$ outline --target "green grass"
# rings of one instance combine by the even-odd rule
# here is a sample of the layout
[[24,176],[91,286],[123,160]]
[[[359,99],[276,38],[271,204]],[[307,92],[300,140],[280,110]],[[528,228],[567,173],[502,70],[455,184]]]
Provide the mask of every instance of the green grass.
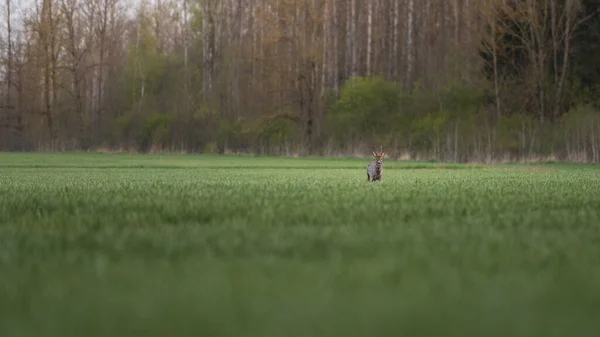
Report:
[[600,170],[593,166],[563,165],[513,165],[477,166],[385,161],[383,183],[366,183],[366,159],[311,159],[169,155],[157,156],[98,154],[0,154],[0,336],[521,336],[596,336],[600,322],[600,223]]

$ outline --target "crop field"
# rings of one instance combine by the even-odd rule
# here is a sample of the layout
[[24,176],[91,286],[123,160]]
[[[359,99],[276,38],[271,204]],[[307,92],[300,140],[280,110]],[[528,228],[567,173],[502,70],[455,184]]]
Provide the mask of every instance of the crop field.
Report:
[[369,159],[313,159],[180,155],[78,154],[0,154],[0,336],[70,337],[89,336],[345,336],[597,336],[600,326],[600,168],[589,165],[546,164],[530,165],[446,165],[385,160],[383,182],[367,183],[366,170]]

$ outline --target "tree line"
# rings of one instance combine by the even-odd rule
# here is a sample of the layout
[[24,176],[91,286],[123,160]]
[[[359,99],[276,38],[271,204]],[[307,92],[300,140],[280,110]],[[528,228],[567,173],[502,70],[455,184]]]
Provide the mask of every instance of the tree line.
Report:
[[600,59],[594,56],[600,51],[600,0],[153,0],[141,0],[133,9],[127,0],[33,0],[29,3],[3,0],[3,17],[0,38],[0,150],[25,151],[52,151],[89,150],[159,152],[244,153],[283,155],[362,155],[382,146],[394,158],[457,161],[531,160],[546,159],[600,162]]

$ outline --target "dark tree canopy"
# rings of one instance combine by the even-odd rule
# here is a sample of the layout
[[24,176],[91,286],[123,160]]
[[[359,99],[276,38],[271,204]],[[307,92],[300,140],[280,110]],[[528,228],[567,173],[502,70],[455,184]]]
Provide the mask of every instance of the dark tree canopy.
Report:
[[572,47],[573,57],[573,65],[575,77],[579,80],[580,84],[583,88],[597,88],[600,84],[600,15],[598,12],[600,9],[600,0],[582,0],[582,4],[584,9],[580,16],[581,19],[589,17],[579,28],[575,34]]
[[[494,75],[491,39],[495,38],[497,51],[497,70],[499,78],[514,80],[521,83],[528,80],[528,69],[535,63],[530,58],[527,47],[518,34],[529,33],[530,24],[519,11],[514,1],[495,9],[496,17],[495,26],[497,26],[494,37],[491,23],[486,24],[485,31],[488,36],[482,41],[478,52],[483,61],[482,73],[488,80],[493,81]],[[568,70],[569,78],[573,91],[592,94],[597,93],[600,85],[600,35],[600,0],[581,0],[582,9],[577,16],[578,24],[569,45],[569,54],[570,60]],[[553,53],[547,52],[546,69],[548,75],[556,76],[554,67],[550,66],[555,62]],[[557,64],[562,64],[563,60],[564,45],[559,45],[556,60]],[[546,35],[550,36],[551,15],[541,15],[537,17],[547,18],[548,22],[541,23],[547,27]],[[565,1],[557,1],[557,14],[564,10]],[[543,2],[537,2],[539,11],[547,10],[547,4]],[[600,104],[600,100],[595,100],[590,103]],[[566,101],[565,106],[569,106]]]

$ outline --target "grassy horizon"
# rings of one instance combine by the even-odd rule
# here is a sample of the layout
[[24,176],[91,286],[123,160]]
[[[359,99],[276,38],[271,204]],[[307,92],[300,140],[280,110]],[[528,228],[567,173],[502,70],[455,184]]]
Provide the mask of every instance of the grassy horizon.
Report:
[[[360,157],[351,156],[341,157],[311,156],[307,157],[285,157],[249,154],[214,154],[168,153],[146,154],[127,152],[104,153],[100,152],[0,152],[0,167],[44,168],[48,167],[91,167],[107,168],[130,167],[136,168],[153,167],[189,168],[194,167],[219,167],[223,168],[240,167],[262,167],[285,168],[303,167],[342,168],[352,168],[364,166],[368,162],[374,159],[370,156]],[[484,163],[477,162],[461,163],[431,161],[396,160],[386,157],[384,160],[386,167],[402,169],[409,168],[434,168],[449,169],[460,168],[469,169],[502,168],[510,167],[519,168],[535,167],[546,168],[568,167],[581,168],[595,168],[597,164],[587,163],[543,161],[539,162],[506,162]]]
[[380,335],[437,336],[593,336],[599,327],[600,304],[600,170],[590,165],[540,164],[483,165],[424,163],[385,161],[383,183],[366,182],[366,159],[298,158],[180,155],[84,154],[0,154],[0,336],[351,336]]

